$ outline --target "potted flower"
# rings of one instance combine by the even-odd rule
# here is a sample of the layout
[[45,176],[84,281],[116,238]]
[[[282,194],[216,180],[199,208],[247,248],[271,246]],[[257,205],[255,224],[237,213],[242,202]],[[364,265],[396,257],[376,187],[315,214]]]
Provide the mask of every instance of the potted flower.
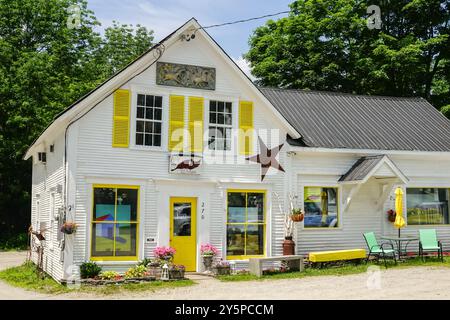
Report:
[[395,222],[396,214],[397,213],[393,210],[391,209],[387,211],[387,213],[388,221],[393,222]]
[[295,208],[291,210],[291,217],[292,221],[296,222],[300,222],[304,220],[304,214],[302,209],[298,208]]
[[174,255],[176,252],[177,251],[173,248],[171,247],[167,247],[161,246],[163,247],[156,247],[153,251],[154,254],[156,258],[165,261],[166,263],[170,263],[173,259]]
[[169,278],[172,279],[184,279],[185,270],[185,266],[183,265],[177,265],[173,264],[169,266]]
[[218,254],[218,249],[212,245],[208,243],[209,244],[202,244],[200,249],[202,258],[203,258],[203,263],[205,267],[205,271],[207,272],[211,272],[211,268],[214,257]]
[[60,231],[65,234],[71,234],[75,233],[75,232],[77,228],[77,224],[73,222],[65,222],[61,227]]
[[222,258],[214,267],[214,273],[217,275],[227,275],[231,274],[231,270],[230,263],[226,261],[222,261],[224,260]]
[[161,278],[162,270],[161,260],[152,259],[154,260],[150,260],[146,265],[147,269],[149,273],[149,276],[155,277],[155,279],[159,279]]

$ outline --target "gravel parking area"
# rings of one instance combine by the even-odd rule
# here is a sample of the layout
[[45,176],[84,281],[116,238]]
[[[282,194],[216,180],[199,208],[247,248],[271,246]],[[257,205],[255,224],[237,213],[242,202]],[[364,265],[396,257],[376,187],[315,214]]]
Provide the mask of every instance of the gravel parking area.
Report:
[[[294,279],[235,282],[222,282],[210,277],[195,275],[189,276],[199,284],[193,286],[159,290],[155,292],[141,292],[131,293],[114,296],[100,296],[87,293],[72,293],[60,295],[45,295],[14,288],[0,281],[0,299],[146,299],[150,300],[165,299],[178,299],[182,300],[195,299],[317,299],[450,299],[450,268],[440,267],[412,267],[414,268],[372,269],[367,273],[342,276],[323,276]],[[27,253],[3,252],[0,256],[0,269],[21,264],[25,259]]]

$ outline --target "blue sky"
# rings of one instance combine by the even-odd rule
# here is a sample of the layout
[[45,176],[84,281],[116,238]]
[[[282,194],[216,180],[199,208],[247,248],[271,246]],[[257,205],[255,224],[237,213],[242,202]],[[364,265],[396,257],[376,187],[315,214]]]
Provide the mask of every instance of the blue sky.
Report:
[[[88,0],[89,8],[94,11],[97,18],[102,24],[101,30],[111,25],[113,20],[133,25],[141,24],[155,31],[155,40],[161,39],[192,17],[196,17],[200,24],[204,26],[238,20],[289,10],[288,5],[293,0],[216,0],[212,1],[202,0]],[[208,29],[208,31],[221,46],[240,64],[241,68],[245,69],[244,63],[240,58],[248,49],[248,39],[254,29],[265,23],[266,19],[253,21],[219,28]],[[286,14],[274,18],[286,16]]]

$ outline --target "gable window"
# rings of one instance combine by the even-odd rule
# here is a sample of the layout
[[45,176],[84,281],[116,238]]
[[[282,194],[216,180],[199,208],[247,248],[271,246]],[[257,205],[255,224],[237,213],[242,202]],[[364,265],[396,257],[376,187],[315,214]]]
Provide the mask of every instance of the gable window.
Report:
[[210,150],[231,150],[231,146],[232,114],[232,102],[214,101],[210,101],[209,116],[209,135],[208,144]]
[[304,213],[305,211],[304,224],[304,228],[333,228],[338,227],[338,189],[334,187],[304,187]]
[[265,253],[265,228],[266,224],[265,209],[265,191],[241,190],[229,190],[227,194],[227,259],[245,259],[252,256],[263,256]]
[[407,196],[407,221],[408,225],[426,225],[445,224],[449,224],[449,189],[445,188],[407,188],[406,192]]
[[139,208],[138,202],[139,196],[139,188],[130,186],[104,186],[94,186],[92,225],[91,255],[93,260],[137,260],[137,253],[138,239],[137,241]]
[[147,146],[152,146],[161,147],[162,118],[162,97],[158,96],[138,94],[137,104],[136,125],[136,145]]

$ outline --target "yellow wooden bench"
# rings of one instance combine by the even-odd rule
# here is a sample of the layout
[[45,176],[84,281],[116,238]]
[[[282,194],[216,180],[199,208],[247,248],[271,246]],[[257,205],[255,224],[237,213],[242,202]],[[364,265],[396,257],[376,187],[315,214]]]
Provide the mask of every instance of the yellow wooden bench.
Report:
[[316,263],[329,262],[347,260],[366,259],[366,251],[363,249],[351,249],[349,250],[326,251],[318,252],[309,252],[309,261]]

